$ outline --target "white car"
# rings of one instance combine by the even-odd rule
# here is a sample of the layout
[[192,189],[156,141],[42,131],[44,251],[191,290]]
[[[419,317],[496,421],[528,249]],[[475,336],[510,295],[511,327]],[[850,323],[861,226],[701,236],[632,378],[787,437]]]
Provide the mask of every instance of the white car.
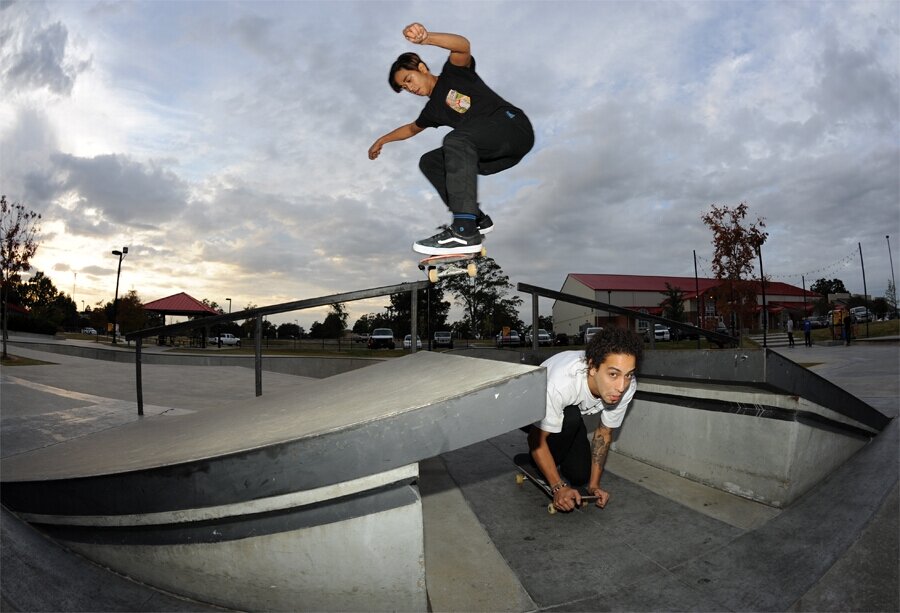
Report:
[[588,344],[595,335],[602,330],[602,327],[588,327],[584,333],[584,345]]
[[222,346],[232,346],[241,347],[241,340],[230,333],[223,333],[216,336],[212,336],[208,338],[207,342],[209,345],[218,346],[220,341]]
[[[411,349],[411,335],[407,334],[404,338],[403,345],[406,350]],[[417,334],[416,341],[416,349],[419,350],[422,348],[422,343],[420,339]]]
[[95,329],[91,327],[86,327],[81,330],[81,333],[87,335],[96,335],[97,333],[96,329]]
[[658,324],[654,324],[654,337],[656,341],[671,341],[671,336],[670,329],[667,327],[657,323]]

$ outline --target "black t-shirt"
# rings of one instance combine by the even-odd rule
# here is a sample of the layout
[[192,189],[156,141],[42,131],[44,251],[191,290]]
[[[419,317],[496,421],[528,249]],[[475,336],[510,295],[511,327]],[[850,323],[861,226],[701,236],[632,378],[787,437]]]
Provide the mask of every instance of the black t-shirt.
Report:
[[468,67],[455,66],[448,60],[443,67],[428,102],[414,123],[421,128],[448,126],[455,128],[463,124],[471,118],[486,117],[501,109],[519,110],[503,99],[486,85],[475,71],[475,60],[473,56]]

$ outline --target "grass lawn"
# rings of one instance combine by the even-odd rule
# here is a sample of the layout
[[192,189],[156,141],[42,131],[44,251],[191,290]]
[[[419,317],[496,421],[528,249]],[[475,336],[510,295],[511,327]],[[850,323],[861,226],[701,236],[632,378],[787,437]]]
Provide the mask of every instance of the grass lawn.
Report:
[[54,363],[17,356],[9,354],[7,359],[0,359],[0,365],[5,366],[19,366],[42,365],[53,365]]

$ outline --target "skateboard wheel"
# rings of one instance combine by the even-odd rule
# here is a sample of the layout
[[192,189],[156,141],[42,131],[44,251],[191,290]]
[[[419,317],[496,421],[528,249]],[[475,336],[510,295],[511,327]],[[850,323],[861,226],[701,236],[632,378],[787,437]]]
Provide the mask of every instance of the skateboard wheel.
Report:
[[520,485],[524,483],[526,479],[525,475],[521,474],[517,474],[516,477],[516,482],[519,486]]
[[486,248],[484,247],[481,248],[480,255],[481,257],[485,257],[487,253]]
[[435,269],[429,269],[428,274],[428,278],[431,283],[437,283],[439,277],[438,275],[438,271]]
[[554,507],[552,502],[548,504],[548,514],[552,515],[556,513],[557,511],[558,510]]
[[467,273],[469,277],[475,277],[477,274],[477,267],[475,263],[469,263],[467,266]]

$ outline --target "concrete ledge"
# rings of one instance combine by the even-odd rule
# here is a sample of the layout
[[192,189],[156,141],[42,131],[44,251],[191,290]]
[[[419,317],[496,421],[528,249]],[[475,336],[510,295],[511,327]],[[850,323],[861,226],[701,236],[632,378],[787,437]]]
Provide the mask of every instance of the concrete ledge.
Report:
[[543,369],[423,352],[324,379],[304,382],[299,388],[194,413],[150,417],[1,460],[2,502],[72,549],[149,584],[228,608],[277,610],[422,610],[426,608],[421,501],[415,483],[415,463],[530,423],[542,416],[546,383]]

